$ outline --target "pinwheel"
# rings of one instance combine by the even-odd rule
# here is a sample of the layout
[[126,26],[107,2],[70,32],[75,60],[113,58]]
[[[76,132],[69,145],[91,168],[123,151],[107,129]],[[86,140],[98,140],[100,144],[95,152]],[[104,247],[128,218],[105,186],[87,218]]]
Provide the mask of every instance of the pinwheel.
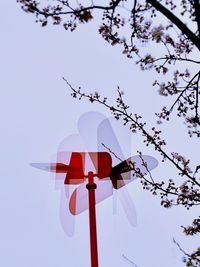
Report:
[[[125,160],[121,148],[115,135],[109,120],[102,115],[96,112],[90,112],[85,114],[79,119],[78,126],[80,135],[73,135],[63,141],[59,148],[57,155],[57,163],[32,163],[31,166],[44,170],[56,173],[56,180],[59,180],[59,175],[64,175],[64,185],[68,189],[68,185],[78,185],[71,194],[69,201],[68,215],[66,220],[89,209],[90,241],[91,267],[98,267],[98,251],[97,240],[96,217],[96,204],[113,195],[113,190],[120,190],[119,198],[131,225],[136,225],[136,219],[133,202],[125,186],[136,178],[134,175],[134,170],[138,169],[145,175],[149,171],[156,167],[158,163],[156,159],[147,155],[131,157]],[[65,151],[70,145],[73,150],[73,141],[75,141],[74,150],[78,143],[79,147],[83,148],[85,143],[85,151],[77,150]],[[120,160],[120,163],[114,165],[112,161]],[[65,192],[65,196],[69,197],[69,192]],[[82,136],[83,143],[80,142]],[[95,151],[90,150],[92,147]]]

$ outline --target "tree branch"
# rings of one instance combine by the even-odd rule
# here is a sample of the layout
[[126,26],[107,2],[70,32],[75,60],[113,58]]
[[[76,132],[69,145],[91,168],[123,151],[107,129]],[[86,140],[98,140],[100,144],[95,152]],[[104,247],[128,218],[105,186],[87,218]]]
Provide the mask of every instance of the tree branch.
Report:
[[174,107],[183,95],[186,90],[188,90],[188,89],[196,77],[200,75],[200,72],[196,73],[188,83],[187,85],[184,89],[179,95],[174,103],[171,107],[169,112],[171,113]]
[[146,1],[154,7],[154,8],[160,12],[167,18],[177,26],[183,33],[184,34],[191,40],[196,47],[200,50],[200,40],[199,36],[196,36],[182,21],[169,10],[157,1],[155,0],[148,0]]
[[[74,89],[70,83],[63,77],[63,79],[67,84],[73,92],[72,96],[76,98],[78,94],[80,99],[83,97],[88,99],[92,102],[96,102],[108,108],[111,112],[115,114],[116,112],[116,117],[120,119],[120,116],[124,116],[126,122],[129,122],[136,126],[138,130],[142,132],[142,135],[146,137],[148,143],[154,145],[155,149],[156,150],[161,153],[162,156],[170,161],[181,173],[181,174],[186,176],[195,184],[199,186],[200,186],[200,183],[184,169],[183,168],[179,166],[179,164],[174,161],[174,159],[169,156],[161,147],[162,144],[156,142],[155,138],[148,133],[144,127],[145,124],[138,122],[137,117],[135,120],[132,116],[132,114],[128,114],[127,112],[128,106],[125,105],[120,97],[120,94],[118,100],[120,104],[118,104],[116,108],[106,103],[106,99],[104,97],[103,101],[97,94],[97,96],[93,96],[93,94],[87,95],[89,94],[82,93],[79,87],[79,90]],[[122,109],[119,109],[121,105]]]
[[[40,10],[37,6],[31,6],[32,13],[33,12],[37,12],[37,13],[46,17],[51,16],[49,17],[56,15],[61,15],[76,14],[74,15],[79,14],[85,11],[96,9],[107,10],[111,10],[116,8],[121,1],[122,0],[115,0],[117,1],[113,1],[113,4],[109,6],[104,6],[94,5],[86,7],[85,7],[78,9],[70,9],[73,11],[59,11],[55,13],[52,13]],[[71,6],[67,5],[68,8],[70,8],[70,7]]]
[[199,0],[194,0],[193,7],[194,5],[195,13],[195,18],[197,19],[195,19],[197,23],[198,33],[199,38],[200,36],[200,4]]

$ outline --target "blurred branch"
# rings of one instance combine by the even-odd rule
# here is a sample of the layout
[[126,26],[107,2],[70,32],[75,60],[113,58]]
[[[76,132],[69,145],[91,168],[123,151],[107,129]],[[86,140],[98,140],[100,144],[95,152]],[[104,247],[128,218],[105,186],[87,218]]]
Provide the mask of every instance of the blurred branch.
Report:
[[181,31],[182,32],[194,43],[199,50],[200,50],[200,38],[193,33],[180,19],[169,10],[165,7],[158,1],[154,0],[147,0],[147,2],[151,4],[155,9],[159,11],[167,18],[178,27]]

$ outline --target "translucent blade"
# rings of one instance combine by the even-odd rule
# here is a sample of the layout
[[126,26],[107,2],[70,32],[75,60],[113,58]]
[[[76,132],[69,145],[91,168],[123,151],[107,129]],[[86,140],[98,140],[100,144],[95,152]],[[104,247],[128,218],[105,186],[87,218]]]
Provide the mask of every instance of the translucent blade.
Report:
[[60,163],[30,163],[30,164],[32,167],[46,171],[58,173],[66,173],[68,169],[68,165],[67,165]]
[[67,172],[69,171],[68,166],[70,162],[72,151],[85,151],[82,141],[79,134],[74,134],[64,139],[59,145],[57,154],[51,157],[51,162],[59,162],[57,163],[31,163],[31,166],[39,169],[55,173],[55,176],[52,178],[55,178],[55,190],[60,190],[60,210],[59,212],[61,225],[65,233],[69,236],[73,236],[74,232],[75,217],[71,214],[68,207],[69,203],[70,187],[74,187],[71,185],[66,185],[64,184]]
[[[72,215],[77,215],[83,212],[89,208],[88,191],[86,188],[87,181],[85,183],[81,185],[77,188],[74,191],[71,196],[69,204],[69,209]],[[137,218],[134,204],[132,200],[127,192],[127,190],[120,189],[118,196],[129,222],[132,226],[136,226],[137,224]],[[97,204],[104,200],[113,195],[113,188],[111,182],[108,180],[101,180],[97,182],[94,182],[98,185],[95,191],[95,200],[96,204]]]
[[[114,154],[113,155],[113,162],[115,157],[115,161],[124,160],[125,158],[122,149],[121,145],[120,145],[114,132],[110,122],[109,119],[104,119],[101,123],[98,128],[98,145],[100,150],[102,148],[102,144],[106,145]],[[129,222],[132,226],[136,226],[137,222],[137,219],[135,207],[131,197],[128,191],[124,186],[123,188],[118,191],[117,195],[121,203],[125,213]],[[130,134],[126,135],[124,134],[123,138],[120,138],[123,140],[124,138],[126,142],[127,152],[131,153],[131,138]],[[132,174],[128,173],[126,175],[128,179],[131,179],[131,175]],[[124,179],[124,177],[122,177],[122,179],[121,183],[123,183]],[[114,125],[115,121],[113,121]]]
[[66,178],[70,178],[73,179],[73,183],[70,184],[74,184],[78,184],[83,181],[83,166],[86,164],[83,156],[81,165],[80,162],[77,161],[72,159],[73,155],[73,151],[74,152],[86,151],[82,140],[81,139],[80,135],[76,134],[73,134],[63,140],[62,141],[59,145],[57,154],[56,158],[57,162],[61,162],[65,164],[75,168],[75,170],[70,170],[67,175],[57,174],[56,175],[56,180],[60,180],[61,179],[65,181],[65,183],[70,183],[70,181]]
[[129,222],[132,226],[136,226],[137,224],[137,218],[136,209],[133,201],[129,194],[127,189],[125,190],[123,188],[118,191],[118,196],[120,200],[122,206]]
[[112,168],[112,160],[111,155],[107,152],[91,152],[87,153],[89,154],[91,161],[92,161],[95,168],[95,173],[97,177],[101,179],[106,178],[109,176]]
[[73,216],[70,212],[68,207],[69,203],[69,201],[67,197],[66,198],[66,193],[68,193],[69,185],[64,185],[64,186],[61,191],[60,200],[60,208],[59,212],[60,220],[61,225],[65,233],[66,234],[70,237],[72,237],[74,233],[75,229],[75,216]]
[[[86,188],[87,181],[85,183],[81,185],[77,188],[74,191],[71,196],[69,204],[69,207],[71,214],[76,215],[81,213],[89,208],[88,195],[88,191]],[[112,196],[113,192],[113,188],[111,182],[108,180],[100,180],[95,182],[97,186],[97,187],[95,190],[95,200],[96,204],[102,201],[111,196]]]
[[[111,125],[109,120],[104,116],[96,112],[88,112],[81,117],[78,124],[79,131],[88,148],[92,150],[96,148],[96,151],[108,151],[102,144],[104,144],[115,153],[123,160],[125,159],[121,148],[118,142]],[[88,203],[87,190],[85,193],[85,188],[81,186],[76,191],[72,197],[70,201],[70,207],[71,212],[77,214],[83,211],[88,208]],[[126,214],[129,214],[128,220],[132,225],[136,225],[136,213],[130,196],[127,191],[125,200],[119,191],[118,193],[119,198],[125,210]],[[100,180],[96,203],[102,201],[112,195],[113,190],[111,185],[108,180],[102,187],[104,186],[105,194],[101,195],[101,182]],[[128,134],[128,139],[126,135],[126,141],[128,144],[128,148],[130,151],[131,143],[131,139]],[[112,160],[118,163],[120,159],[116,159],[112,154]],[[113,201],[115,201],[114,205],[116,208],[116,196]],[[79,201],[80,194],[82,197],[82,201]],[[87,130],[90,129],[90,131]],[[105,187],[108,186],[108,188]]]
[[90,151],[106,151],[106,149],[100,150],[99,149],[98,145],[97,134],[98,128],[101,122],[107,118],[102,114],[97,112],[90,111],[90,112],[85,113],[79,118],[78,125],[78,129],[82,139],[83,139],[85,146],[89,152]]
[[[118,189],[129,183],[137,178],[135,174],[134,170],[130,170],[130,168],[133,168],[133,164],[135,169],[139,169],[142,174],[145,175],[150,171],[157,167],[158,163],[158,162],[154,157],[147,155],[142,155],[142,159],[140,156],[136,155],[134,156],[129,158],[125,161],[119,164],[114,167],[113,168],[111,172],[111,178],[113,185],[114,189]],[[145,168],[144,164],[145,162],[146,166]]]
[[118,139],[116,136],[113,128],[111,124],[112,123],[116,128],[118,125],[119,130],[118,135],[120,135],[120,129],[118,123],[116,126],[116,121],[112,118],[107,118],[102,121],[98,127],[97,134],[98,149],[99,151],[103,150],[110,151],[111,154],[113,159],[113,165],[115,165],[126,159],[125,158],[124,153],[122,148],[124,148],[125,151],[126,149],[126,154],[131,155],[131,137],[129,133],[123,133],[123,136],[120,137],[122,141],[120,145]]
[[[55,188],[56,190],[60,190],[60,209],[59,214],[60,218],[60,222],[64,232],[70,237],[73,236],[75,229],[75,216],[71,214],[70,210],[69,209],[69,199],[71,191],[75,187],[74,185],[70,185],[64,184],[65,178],[66,178],[66,174],[60,173],[55,173]],[[71,156],[71,152],[68,151],[85,151],[85,148],[81,139],[80,135],[76,134],[73,134],[64,139],[59,145],[58,150],[56,157],[56,162],[61,162],[67,165],[70,163]]]
[[63,183],[68,184],[78,184],[84,182],[84,177],[85,159],[85,152],[72,152],[71,154],[69,166],[69,170],[66,176],[65,182]]

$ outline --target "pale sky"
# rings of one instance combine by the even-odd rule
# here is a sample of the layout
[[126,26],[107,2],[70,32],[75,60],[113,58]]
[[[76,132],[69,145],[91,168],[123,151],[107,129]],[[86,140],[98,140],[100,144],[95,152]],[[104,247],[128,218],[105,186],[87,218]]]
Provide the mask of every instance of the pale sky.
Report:
[[[109,112],[101,106],[84,101],[78,101],[71,98],[69,89],[61,78],[65,76],[75,87],[80,85],[88,91],[97,91],[113,100],[116,95],[116,89],[118,85],[125,91],[125,98],[131,106],[134,113],[139,113],[143,115],[150,128],[156,120],[154,114],[168,100],[159,96],[156,89],[151,86],[154,78],[152,73],[142,72],[135,66],[133,61],[126,59],[120,52],[120,48],[110,46],[98,35],[96,23],[81,26],[74,33],[70,33],[59,27],[53,26],[42,28],[34,22],[34,17],[24,13],[16,2],[3,0],[0,4],[2,12],[0,20],[1,34],[1,96],[0,100],[1,150],[0,209],[1,213],[0,230],[0,266],[9,267],[62,267],[66,266],[75,267],[90,267],[88,220],[88,211],[75,217],[75,231],[73,237],[68,237],[62,228],[59,215],[60,200],[61,196],[59,190],[55,190],[55,183],[50,174],[33,168],[28,164],[32,162],[49,162],[57,152],[59,144],[70,135],[79,133],[77,125],[81,115],[88,111],[100,112],[105,116],[110,116]],[[112,197],[97,205],[97,219],[98,225],[99,267],[127,267],[132,265],[125,257],[129,259],[139,267],[181,267],[185,265],[181,262],[182,255],[178,248],[173,244],[173,237],[189,252],[198,245],[197,237],[186,237],[182,232],[181,225],[189,225],[198,213],[198,208],[188,211],[178,206],[168,210],[161,207],[158,198],[143,190],[138,179],[126,186],[134,204],[138,224],[133,228],[129,223],[117,196],[117,212],[113,215],[113,202]],[[167,124],[162,128],[167,131],[164,135],[168,143],[168,151],[180,152],[191,158],[192,162],[197,159],[197,139],[188,139],[182,122],[173,119],[172,125]],[[150,148],[145,148],[139,135],[132,135],[131,146],[127,141],[130,137],[129,131],[120,125],[114,126],[114,130],[126,158],[135,155],[138,149],[160,160],[159,156]],[[167,179],[176,177],[174,171],[167,165],[160,164],[152,173],[157,179]],[[181,134],[176,137],[181,128]]]

